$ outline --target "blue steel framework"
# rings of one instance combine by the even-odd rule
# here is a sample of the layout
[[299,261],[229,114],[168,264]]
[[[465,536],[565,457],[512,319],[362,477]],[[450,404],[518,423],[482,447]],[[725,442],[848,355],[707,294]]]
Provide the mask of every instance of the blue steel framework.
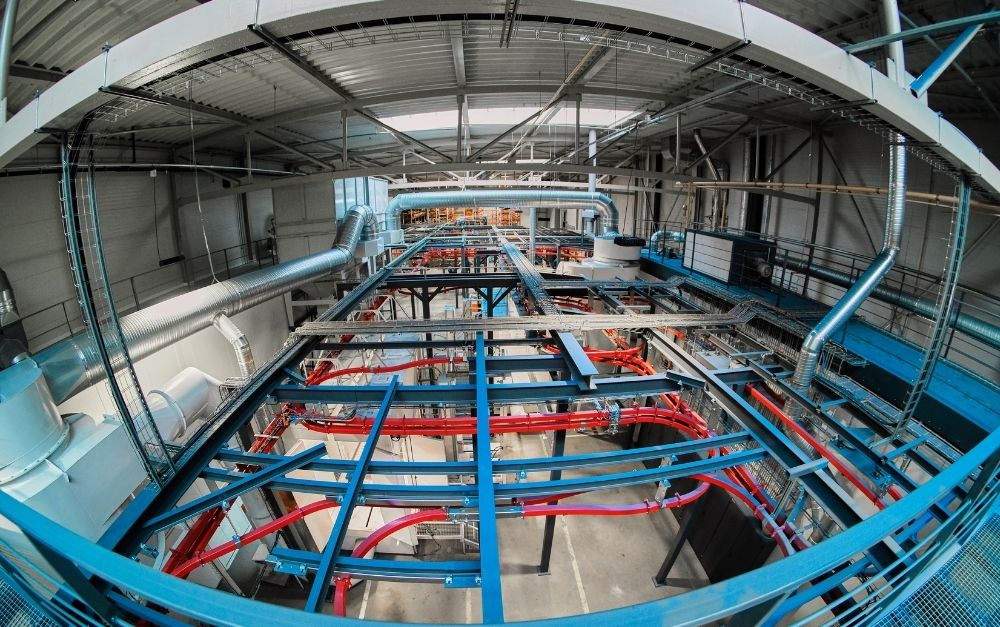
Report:
[[[598,614],[574,618],[571,622],[646,621],[697,622],[736,615],[748,621],[773,621],[830,590],[845,590],[846,581],[859,575],[886,582],[884,600],[900,592],[939,552],[971,531],[976,517],[996,500],[1000,436],[996,432],[944,471],[927,459],[923,465],[937,476],[919,487],[885,457],[868,460],[911,493],[900,502],[866,521],[828,473],[736,392],[748,382],[763,381],[782,386],[782,373],[750,359],[744,369],[712,372],[666,341],[660,331],[646,330],[641,334],[692,375],[599,376],[571,333],[552,334],[552,338],[490,339],[479,333],[474,340],[398,340],[392,346],[420,349],[471,345],[475,360],[468,384],[444,386],[400,386],[395,378],[389,385],[306,387],[297,371],[304,359],[319,350],[347,350],[388,345],[331,341],[321,336],[301,337],[274,357],[245,387],[227,401],[176,464],[176,476],[161,489],[151,486],[128,509],[95,547],[0,495],[0,511],[22,529],[66,583],[53,599],[40,598],[21,573],[9,573],[10,581],[60,621],[69,624],[144,618],[158,624],[175,624],[156,607],[215,624],[246,624],[259,619],[263,610],[274,625],[338,620],[270,607],[177,580],[130,561],[151,534],[257,488],[317,493],[342,502],[333,532],[322,553],[276,548],[271,557],[316,573],[306,608],[320,610],[334,576],[353,574],[376,579],[462,582],[481,586],[485,624],[503,623],[496,518],[522,515],[522,499],[680,479],[770,459],[783,467],[845,530],[837,536],[756,572],[675,598],[619,610],[616,619]],[[707,439],[604,453],[492,462],[489,455],[491,404],[626,398],[703,388],[742,428]],[[452,516],[480,520],[481,559],[464,562],[406,563],[378,558],[361,560],[339,553],[345,524],[354,505],[401,504],[417,507],[446,507]],[[320,446],[293,456],[245,453],[226,446],[264,402],[348,403],[379,406],[361,457],[358,461],[326,459]],[[472,462],[401,463],[371,461],[371,453],[390,407],[431,402],[476,408],[475,458]],[[460,273],[423,276],[425,286],[474,288],[478,280],[502,289],[512,282],[522,287],[516,295],[526,310],[554,313],[553,294],[589,295],[619,307],[626,295],[649,294],[651,303],[691,304],[676,298],[677,282],[621,283],[547,281],[498,235],[497,242],[514,273]],[[681,462],[645,470],[566,479],[493,484],[493,474],[600,467],[624,461],[653,460],[706,451],[724,446],[737,448],[727,455],[696,455]],[[353,290],[319,320],[342,321],[380,289],[398,289],[412,278],[396,273],[432,241],[425,237]],[[475,486],[411,486],[364,483],[365,474],[475,474]],[[561,348],[560,354],[510,358],[490,356],[491,346],[552,342]],[[490,382],[492,377],[523,370],[561,372],[567,380],[531,385]],[[199,476],[222,486],[198,500],[177,507],[180,497]],[[295,479],[286,474],[295,469],[351,473],[348,482]],[[805,398],[806,408],[849,435],[852,431]],[[256,472],[240,473],[214,463],[256,465]],[[851,617],[858,608],[845,606],[838,614]],[[944,506],[955,499],[960,504],[953,513]],[[843,594],[837,603],[850,603],[854,594]],[[920,527],[930,533],[916,540]],[[538,330],[546,330],[542,314]]]

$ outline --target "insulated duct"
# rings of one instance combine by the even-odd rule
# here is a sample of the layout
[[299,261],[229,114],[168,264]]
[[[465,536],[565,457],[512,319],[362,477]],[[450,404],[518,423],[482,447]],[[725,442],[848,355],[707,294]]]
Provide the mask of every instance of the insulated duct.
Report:
[[[348,211],[333,248],[327,251],[283,263],[198,289],[151,306],[121,318],[122,332],[132,359],[137,361],[200,330],[211,326],[217,314],[232,315],[278,296],[298,286],[320,278],[354,259],[354,251],[363,236],[370,238],[378,231],[373,211],[368,206],[358,205]],[[93,337],[87,332],[55,344],[36,355],[34,359],[45,373],[55,402],[59,403],[85,388],[100,381],[104,375],[98,350]]]
[[[871,293],[872,297],[929,319],[937,315],[937,307],[934,302],[912,294],[902,293],[897,290],[878,285]],[[955,329],[991,347],[1000,349],[1000,327],[965,313],[953,312],[952,318],[949,322]],[[826,267],[808,263],[803,260],[775,258],[774,265],[796,272],[803,273],[831,284],[849,289],[854,283],[854,279],[851,275]]]
[[213,317],[212,324],[234,348],[241,377],[245,380],[249,379],[256,370],[255,364],[250,343],[244,332],[224,313],[220,312]]
[[794,388],[806,393],[810,387],[817,369],[819,358],[827,341],[850,319],[861,305],[874,291],[893,265],[899,252],[906,202],[906,148],[900,136],[894,136],[895,144],[889,153],[890,159],[889,191],[886,213],[886,225],[882,249],[867,269],[808,335],[802,345],[795,371],[790,383]]
[[390,201],[386,211],[389,231],[401,229],[400,216],[404,210],[473,206],[486,207],[501,207],[574,208],[582,206],[594,207],[602,216],[603,238],[612,238],[619,235],[619,210],[611,198],[603,193],[555,190],[480,190],[476,191],[458,191],[399,194]]

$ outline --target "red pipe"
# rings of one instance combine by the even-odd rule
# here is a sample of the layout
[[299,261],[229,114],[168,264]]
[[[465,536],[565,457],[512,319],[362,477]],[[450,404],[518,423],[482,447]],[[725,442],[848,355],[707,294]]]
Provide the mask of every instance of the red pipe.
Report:
[[203,551],[172,570],[166,571],[177,577],[184,578],[194,570],[199,567],[238,549],[241,545],[258,540],[287,526],[301,519],[310,514],[338,506],[337,502],[323,499],[306,505],[290,512],[241,536],[236,540],[231,540],[207,551]]
[[[353,550],[351,556],[358,558],[363,557],[372,550],[383,540],[394,533],[404,528],[425,522],[447,520],[447,511],[443,509],[428,509],[403,516],[384,525],[372,533]],[[334,614],[341,616],[346,616],[346,594],[348,590],[351,577],[338,577],[335,584],[334,605]]]
[[867,498],[880,509],[885,509],[885,503],[849,468],[831,451],[821,443],[804,428],[788,415],[769,398],[752,385],[747,383],[746,388],[750,395],[784,424],[795,432],[832,465]]
[[652,513],[664,509],[674,508],[686,505],[698,499],[708,490],[709,486],[708,482],[702,481],[695,489],[682,495],[678,494],[672,497],[661,500],[646,500],[639,504],[617,505],[595,505],[591,504],[557,505],[524,505],[522,517],[530,517],[560,515],[615,516],[623,516]]
[[[701,497],[709,489],[709,484],[703,480],[695,489],[682,495],[678,494],[662,501],[648,500],[638,504],[620,505],[590,505],[586,504],[570,505],[524,504],[522,511],[523,518],[558,515],[612,516],[626,516],[652,513],[663,509],[680,507],[688,504]],[[429,521],[447,520],[447,511],[442,509],[433,509],[418,512],[400,518],[385,525],[369,536],[352,551],[352,557],[364,557],[388,536],[406,527]],[[350,576],[341,576],[335,581],[334,613],[339,616],[346,616],[346,598],[351,578]],[[547,501],[557,500],[564,497],[542,497]]]
[[377,374],[393,372],[397,372],[409,369],[449,363],[459,363],[463,362],[463,357],[459,356],[453,357],[440,357],[411,361],[393,365],[374,367],[362,366],[329,371],[325,373],[320,377],[314,378],[314,382],[307,384],[315,385],[336,377],[352,374],[364,373]]

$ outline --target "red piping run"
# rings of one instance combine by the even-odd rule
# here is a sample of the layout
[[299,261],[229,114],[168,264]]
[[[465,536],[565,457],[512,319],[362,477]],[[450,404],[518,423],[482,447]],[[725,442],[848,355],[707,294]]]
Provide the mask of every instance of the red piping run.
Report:
[[[785,425],[807,442],[810,446],[833,466],[870,501],[880,509],[885,509],[885,503],[844,463],[829,449],[820,442],[796,421],[789,416],[769,398],[753,385],[747,383],[746,388],[750,395]],[[892,498],[900,498],[896,496]]]

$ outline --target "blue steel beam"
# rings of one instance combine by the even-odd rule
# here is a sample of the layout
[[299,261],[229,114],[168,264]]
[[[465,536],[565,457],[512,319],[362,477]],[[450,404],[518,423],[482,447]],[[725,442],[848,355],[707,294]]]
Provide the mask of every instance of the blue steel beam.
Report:
[[910,84],[911,91],[918,97],[924,95],[933,83],[939,78],[942,73],[948,69],[959,55],[984,26],[980,23],[968,27],[925,69],[923,73]]
[[476,335],[475,361],[477,426],[474,453],[477,465],[476,484],[478,493],[481,588],[483,623],[504,623],[500,573],[500,567],[495,498],[495,487],[493,482],[492,451],[490,433],[490,406],[486,362],[486,350],[483,332]]
[[[473,577],[480,575],[479,563],[473,560],[438,561],[403,561],[387,559],[359,558],[343,556],[337,559],[334,571],[335,575],[350,575],[367,579],[389,581],[411,581],[442,582],[450,576]],[[300,565],[306,571],[316,571],[323,556],[316,552],[292,549],[275,546],[265,561],[283,567],[287,565]]]
[[[665,480],[669,481],[712,472],[764,459],[769,455],[766,449],[760,447],[737,452],[647,469],[553,481],[521,482],[493,486],[491,492],[499,501],[508,503],[531,496],[545,496],[575,492],[603,490]],[[477,486],[450,485],[363,484],[360,491],[367,505],[421,506],[471,506],[476,505],[479,491]],[[269,484],[270,488],[307,493],[322,494],[333,497],[343,496],[348,484],[339,482],[279,477]],[[208,466],[203,472],[204,478],[223,483],[241,479],[242,473]]]
[[[141,531],[144,522],[167,511],[175,505],[217,453],[253,416],[259,408],[270,396],[274,387],[288,378],[287,369],[297,367],[314,349],[319,338],[303,338],[280,351],[247,382],[243,388],[223,402],[212,419],[191,440],[188,450],[175,465],[176,473],[169,483],[161,490],[153,486],[142,491],[99,540],[100,544],[127,555],[134,555],[148,536]],[[424,248],[429,240],[425,238],[418,242],[346,295],[336,304],[318,318],[322,321],[338,321],[346,319],[347,315],[384,283],[391,274]]]
[[[890,534],[917,518],[956,486],[965,483],[1000,447],[1000,431],[994,431],[956,462],[903,499],[854,527],[847,529],[815,546],[751,572],[703,588],[665,599],[587,615],[551,619],[524,624],[551,627],[658,624],[668,620],[675,624],[696,624],[723,619],[742,609],[750,608],[780,596],[793,593],[815,578],[817,572],[826,572],[844,564],[866,548],[879,543]],[[263,603],[181,580],[114,553],[59,525],[0,491],[0,514],[34,541],[42,543],[108,584],[186,618],[215,625],[237,626],[258,623],[266,616],[268,624],[277,627],[303,627],[305,615],[301,611]],[[331,626],[342,625],[344,620],[329,616],[311,616],[311,622]]]
[[[375,349],[384,350],[421,348],[442,349],[461,347],[471,347],[472,343],[465,339],[433,340],[413,339],[415,340],[390,340],[375,342],[354,341],[350,342],[321,342],[316,345],[316,350],[348,351],[358,351]],[[497,338],[485,340],[487,346],[527,345],[534,346],[551,344],[555,342],[548,338]]]
[[[647,331],[650,338],[657,340],[657,347],[676,363],[683,364],[688,371],[696,374],[705,380],[706,388],[714,399],[760,442],[786,471],[811,461],[810,457],[778,428],[764,417],[739,394],[720,380],[708,369],[690,355],[678,349],[658,331],[651,329]],[[829,513],[835,522],[845,529],[860,523],[863,519],[857,505],[829,473],[821,471],[803,475],[799,480],[812,497]],[[885,566],[895,560],[899,547],[890,539],[871,548],[873,561],[880,566]]]
[[843,46],[844,50],[853,54],[878,48],[897,41],[906,41],[922,37],[930,34],[958,30],[971,26],[1000,21],[1000,9],[970,16],[963,17],[905,30],[893,34],[889,34],[862,42]]
[[150,519],[143,525],[141,532],[149,535],[173,526],[184,520],[222,504],[250,491],[268,484],[276,478],[298,469],[326,453],[325,446],[321,444],[317,445],[294,456],[286,457],[281,461],[252,474],[244,474],[243,478],[230,484],[224,488],[213,491],[180,507]]
[[[668,444],[587,454],[542,458],[513,459],[494,461],[493,466],[494,473],[510,474],[524,472],[576,469],[629,462],[642,461],[702,452],[721,447],[730,447],[751,441],[752,437],[746,430],[707,438],[682,441]],[[473,474],[476,470],[476,462],[375,462],[369,464],[369,473],[377,475],[404,475]],[[284,460],[284,456],[274,454],[246,453],[231,449],[223,449],[216,458],[221,462],[265,466]],[[346,472],[353,468],[356,462],[344,460],[318,459],[301,468],[323,472]]]
[[[628,398],[703,387],[700,379],[670,372],[655,375],[612,377],[594,380],[594,389],[583,390],[573,381],[548,381],[514,384],[488,384],[491,403],[508,403],[541,402],[551,400],[572,400],[588,398]],[[371,404],[378,402],[385,390],[385,386],[315,386],[279,385],[273,389],[273,397],[277,402]],[[396,396],[397,405],[439,404],[460,405],[470,404],[476,400],[476,384],[456,384],[443,386],[400,386]]]
[[596,367],[572,333],[560,331],[553,333],[553,338],[560,350],[560,355],[569,371],[573,380],[581,390],[590,390],[595,389],[594,377],[600,374]]
[[[399,380],[398,375],[394,375],[386,389],[383,399],[373,420],[373,425],[355,467],[350,475],[349,481],[342,496],[342,502],[329,538],[323,552],[305,607],[308,612],[320,612],[329,591],[335,563],[347,532],[349,522],[354,509],[361,502],[361,487],[376,448],[382,427],[388,415]],[[325,450],[326,445],[318,445]]]

